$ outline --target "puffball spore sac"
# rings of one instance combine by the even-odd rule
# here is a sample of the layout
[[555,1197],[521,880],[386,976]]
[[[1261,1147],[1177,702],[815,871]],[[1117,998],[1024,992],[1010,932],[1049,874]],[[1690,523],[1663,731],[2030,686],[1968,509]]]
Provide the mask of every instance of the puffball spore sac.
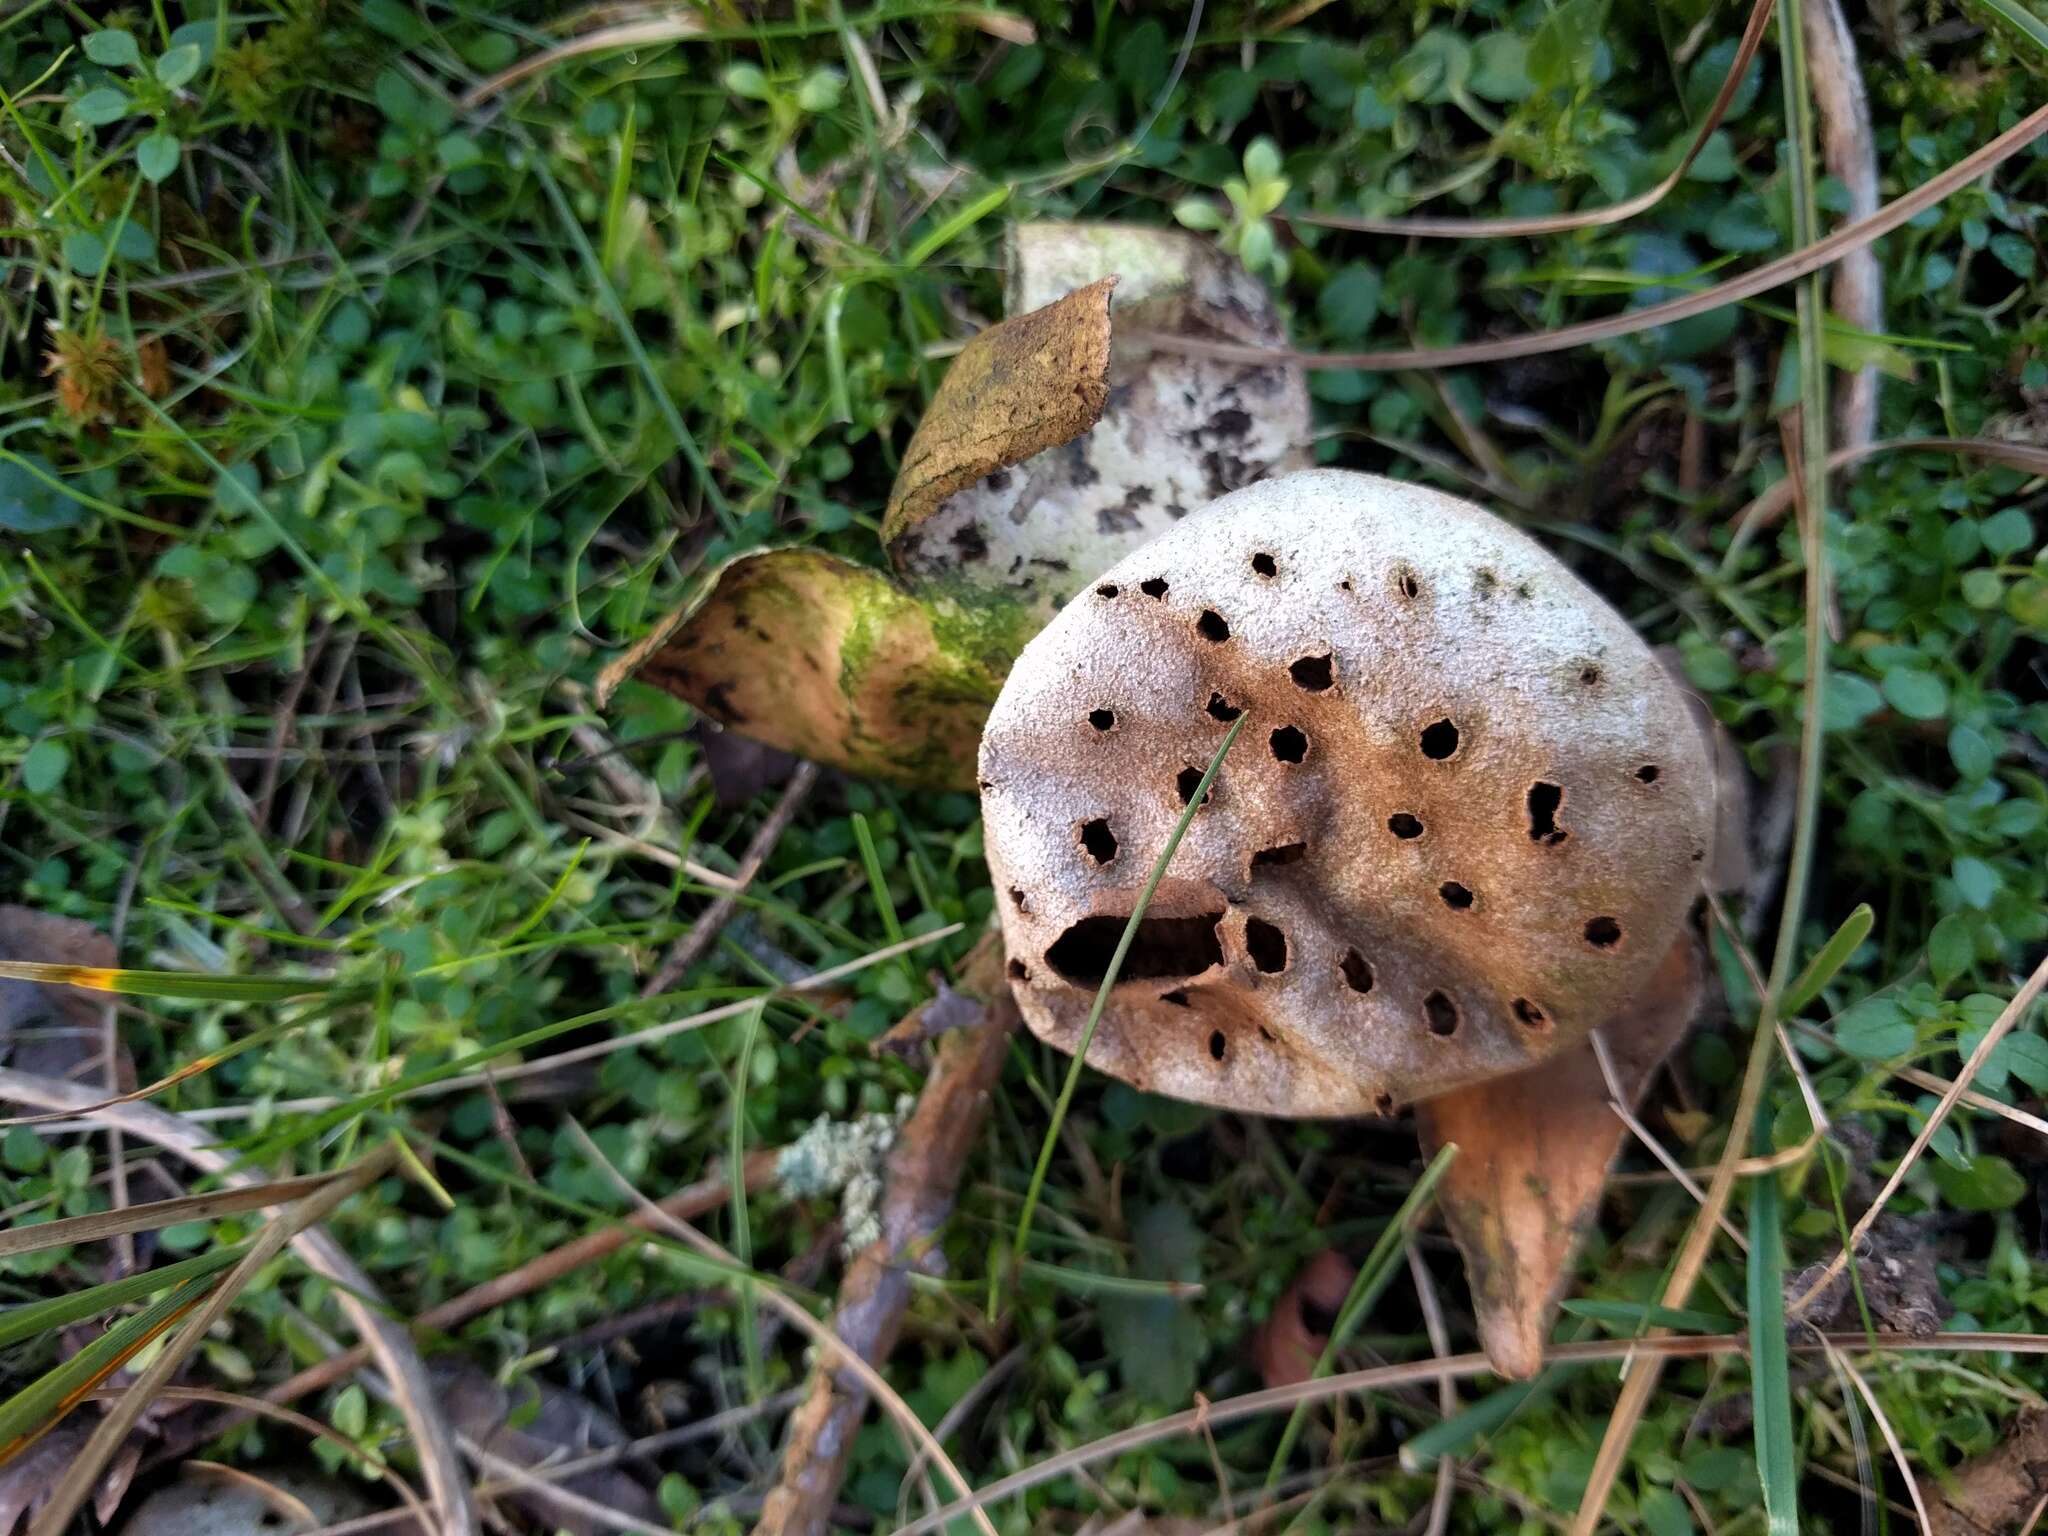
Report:
[[1645,982],[1685,924],[1713,829],[1710,755],[1678,688],[1624,618],[1534,541],[1476,505],[1426,488],[1356,473],[1321,469],[1269,480],[1216,499],[1094,580],[1025,648],[992,712],[979,753],[987,848],[1020,1006],[1035,1034],[1071,1051],[1144,881],[1233,719],[1251,714],[1145,915],[1088,1055],[1091,1065],[1147,1091],[1269,1115],[1367,1115],[1525,1068],[1579,1043]]

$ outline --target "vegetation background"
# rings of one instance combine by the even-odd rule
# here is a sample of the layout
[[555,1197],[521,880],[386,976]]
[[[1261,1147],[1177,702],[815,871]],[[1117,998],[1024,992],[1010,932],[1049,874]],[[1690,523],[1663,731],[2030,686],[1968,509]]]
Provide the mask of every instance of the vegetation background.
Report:
[[[998,314],[1004,224],[1036,215],[1196,224],[1269,280],[1301,347],[1350,350],[1521,334],[1657,301],[1794,246],[1804,197],[1773,45],[1678,188],[1639,218],[1557,236],[1437,243],[1318,229],[1288,212],[1539,214],[1620,200],[1673,165],[1733,59],[1744,9],[1697,0],[1167,6],[805,1],[583,11],[402,0],[105,6],[8,0],[0,31],[0,898],[109,932],[129,967],[318,984],[291,1002],[181,988],[121,1000],[117,1033],[138,1082],[219,1058],[154,1097],[268,1167],[335,1168],[399,1130],[432,1173],[395,1167],[327,1223],[401,1311],[423,1313],[631,1209],[582,1141],[657,1197],[827,1120],[893,1116],[920,1070],[868,1047],[964,956],[991,912],[973,798],[827,778],[784,829],[722,938],[657,1007],[636,986],[739,866],[784,774],[642,687],[594,714],[589,682],[714,560],[769,540],[806,540],[866,560],[898,457],[955,343]],[[1833,569],[1824,752],[1802,959],[1864,902],[1875,917],[1792,1034],[1832,1133],[1775,1178],[1792,1265],[1827,1259],[2048,940],[2048,592],[2038,475],[1983,460],[1898,452],[1841,475],[1824,526]],[[1006,1251],[1066,1060],[1020,1043],[889,1378],[976,1483],[1259,1383],[1252,1340],[1293,1276],[1329,1246],[1362,1258],[1418,1176],[1404,1125],[1259,1122],[1156,1100],[1090,1075],[1064,1128],[1029,1254]],[[1319,459],[1463,488],[1516,518],[1676,653],[1755,774],[1761,862],[1785,861],[1808,622],[1795,517],[1737,541],[1735,514],[1786,474],[1780,419],[1804,390],[1790,290],[1579,350],[1451,371],[1316,370]],[[1301,1530],[1420,1527],[1439,1475],[1393,1454],[1433,1425],[1452,1462],[1449,1529],[1547,1531],[1576,1509],[1618,1390],[1613,1365],[1583,1366],[1506,1397],[1490,1382],[1329,1398],[1278,1466],[1282,1415],[1144,1443],[990,1508],[1001,1530],[1074,1530],[1088,1516],[1216,1516],[1274,1486]],[[633,1244],[460,1323],[436,1348],[513,1391],[515,1427],[534,1427],[540,1386],[641,1436],[730,1412],[724,1427],[637,1465],[662,1525],[737,1530],[757,1512],[805,1350],[674,1246]],[[1872,1406],[1936,1498],[1942,1472],[1992,1449],[2048,1379],[2024,1352],[1866,1356],[1869,1400],[1814,1356],[1791,1361],[1791,1421],[1754,1429],[1741,1356],[1674,1363],[1630,1443],[1610,1517],[1654,1536],[1761,1528],[1757,1432],[1782,1439],[1815,1528],[1911,1519]],[[1833,366],[1880,369],[1882,439],[2048,437],[2039,145],[1884,239],[1885,330],[1808,337]],[[2042,1330],[2048,1146],[1998,1111],[2048,1092],[2048,1046],[2031,1020],[1999,1045],[1888,1209],[1952,1332]],[[1852,10],[1883,198],[1921,184],[2039,104],[2048,31],[2024,9],[1885,0]],[[1695,1204],[1635,1148],[1583,1264],[1571,1337],[1628,1336],[1644,1325]],[[253,1392],[324,1356],[334,1288],[282,1259],[245,1285],[185,1379]],[[15,1124],[0,1143],[0,1207],[19,1225],[159,1196],[134,1142]],[[1720,1159],[1759,997],[1725,931],[1715,1005],[1650,1114],[1686,1164]],[[836,1288],[840,1201],[768,1181],[700,1217],[740,1261],[810,1301]],[[0,1258],[0,1299],[59,1297],[248,1238],[259,1214]],[[840,1499],[845,1526],[886,1530],[926,1506],[902,1439],[871,1414]],[[721,1021],[524,1075],[394,1099],[451,1062],[509,1068],[710,1006],[756,1000]],[[1430,1355],[1420,1295],[1402,1270],[1341,1349],[1339,1365]],[[342,1378],[300,1403],[346,1442],[411,1466],[397,1412]],[[259,1420],[206,1444],[229,1464],[364,1466],[334,1442]],[[1744,1255],[1724,1242],[1708,1263],[1689,1326],[1726,1326],[1747,1311]],[[1800,1084],[1777,1072],[1759,1109],[1768,1149],[1810,1142]],[[1456,1258],[1424,1229],[1456,1348],[1471,1341]],[[9,1347],[7,1381],[29,1382],[72,1346],[54,1329]],[[769,984],[924,938],[812,997]],[[628,23],[646,40],[582,52],[566,40]],[[1847,199],[1825,176],[1811,190],[1825,223]]]

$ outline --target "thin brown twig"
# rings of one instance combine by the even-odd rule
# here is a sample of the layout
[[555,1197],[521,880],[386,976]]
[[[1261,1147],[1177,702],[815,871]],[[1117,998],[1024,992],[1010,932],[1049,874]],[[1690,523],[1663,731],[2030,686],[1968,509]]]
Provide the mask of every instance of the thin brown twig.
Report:
[[731,889],[721,894],[701,913],[668,952],[640,992],[643,999],[669,991],[712,944],[737,910],[739,902],[821,776],[818,765],[807,761],[800,764],[785,785],[781,796],[746,848]]
[[[844,1373],[829,1361],[820,1361],[805,1402],[790,1419],[779,1482],[765,1502],[754,1536],[824,1536],[869,1395],[871,1368],[887,1358],[895,1344],[911,1294],[911,1271],[952,1213],[960,1176],[985,1119],[1019,1014],[1001,973],[1001,946],[990,942],[970,960],[969,985],[988,998],[979,1027],[950,1031],[937,1048],[933,1070],[889,1159],[879,1238],[856,1258],[843,1281],[830,1329],[870,1370]],[[929,1460],[954,1477],[936,1440],[926,1431],[919,1437]],[[984,1515],[976,1523],[992,1531]]]

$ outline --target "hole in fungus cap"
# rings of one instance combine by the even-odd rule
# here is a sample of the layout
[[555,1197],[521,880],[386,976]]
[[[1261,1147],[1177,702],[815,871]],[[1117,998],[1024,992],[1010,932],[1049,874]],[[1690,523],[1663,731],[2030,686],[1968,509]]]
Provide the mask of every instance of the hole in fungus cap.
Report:
[[[1090,1064],[1145,1090],[1251,1111],[1287,1115],[1374,1114],[1511,1072],[1573,1046],[1620,1009],[1681,931],[1697,880],[1690,854],[1711,839],[1710,770],[1682,695],[1622,617],[1528,537],[1473,505],[1425,488],[1339,471],[1309,471],[1238,490],[1176,524],[1071,602],[1021,654],[990,716],[983,742],[985,846],[998,889],[1029,889],[1029,905],[998,904],[1008,946],[1031,970],[1018,1004],[1039,1036],[1071,1049],[1147,880],[1227,724],[1250,714],[1217,782],[1229,787],[1191,821],[1136,934],[1091,1045]],[[1100,601],[1095,587],[1147,590],[1202,594],[1201,606]],[[1114,718],[1115,742],[1069,724],[1100,709]],[[1286,549],[1288,570],[1263,570],[1258,556]],[[1599,657],[1597,687],[1582,679],[1587,657]],[[1535,1000],[1571,997],[1563,1017]]]

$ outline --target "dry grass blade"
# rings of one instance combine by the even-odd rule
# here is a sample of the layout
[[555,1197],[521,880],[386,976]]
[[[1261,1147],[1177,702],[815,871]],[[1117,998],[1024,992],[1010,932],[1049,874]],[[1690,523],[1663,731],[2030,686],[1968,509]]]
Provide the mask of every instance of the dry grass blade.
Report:
[[187,1221],[208,1221],[223,1216],[290,1203],[315,1193],[337,1175],[324,1174],[154,1202],[27,1226],[18,1226],[0,1233],[0,1258],[142,1231],[154,1230]]
[[1617,203],[1573,213],[1522,217],[1472,218],[1422,216],[1373,217],[1321,214],[1275,214],[1288,222],[1363,233],[1426,238],[1475,239],[1543,236],[1622,223],[1653,208],[1679,186],[1720,125],[1764,39],[1776,0],[1755,0],[1728,73],[1681,159],[1667,175],[1645,191]]
[[[1706,1206],[1708,1196],[1692,1175],[1662,1144],[1634,1112],[1616,1071],[1601,1030],[1596,1029],[1588,1037],[1609,1094],[1609,1106],[1636,1139],[1700,1206]],[[1718,1220],[1723,1233],[1743,1251],[1747,1252],[1748,1240],[1723,1215]]]
[[1934,1536],[1928,1510],[1906,1453],[1894,1429],[1865,1377],[1854,1364],[1832,1346],[1824,1343],[1829,1360],[1854,1386],[1877,1425],[1907,1487],[1923,1536]]
[[[229,1046],[186,1063],[154,1081],[126,1092],[104,1097],[80,1109],[79,1114],[89,1115],[113,1106],[147,1100],[178,1084],[204,1074],[237,1055],[285,1031],[279,1027],[241,1038]],[[49,1112],[23,1116],[0,1117],[0,1129],[8,1129],[18,1125],[35,1126],[69,1118],[69,1112]]]
[[1405,369],[1466,366],[1561,351],[1618,338],[1684,320],[1745,300],[1818,272],[1898,228],[2014,156],[2048,132],[2048,106],[2043,106],[1991,141],[1867,219],[1858,220],[1775,261],[1697,293],[1595,320],[1518,337],[1443,346],[1367,352],[1305,352],[1289,348],[1250,346],[1150,331],[1124,333],[1162,350],[1251,364],[1284,363],[1305,368],[1381,372]]
[[[1405,1246],[1405,1254],[1433,1354],[1440,1359],[1450,1357],[1449,1334],[1434,1281],[1412,1238]],[[1448,1527],[1457,1474],[1457,1461],[1449,1455],[1438,1459],[1436,1485],[1424,1536],[1442,1536]],[[1458,1397],[1455,1382],[1447,1375],[1438,1380],[1438,1406],[1441,1419],[1449,1420],[1458,1413]]]
[[2048,984],[2048,957],[2044,957],[1970,1054],[1958,1078],[1951,1083],[1874,1200],[1852,1230],[1848,1243],[1789,1309],[1793,1315],[1800,1314],[1841,1271],[1962,1096],[1999,1042],[2013,1029]]
[[[1841,183],[1848,201],[1843,211],[1852,221],[1869,217],[1879,206],[1878,168],[1872,119],[1850,27],[1839,0],[1804,0],[1801,11],[1808,65],[1807,75],[1827,171]],[[1876,252],[1866,247],[1845,255],[1833,275],[1831,309],[1842,321],[1870,334],[1884,329],[1884,277]],[[1836,437],[1847,447],[1870,443],[1877,423],[1879,373],[1874,363],[1846,373],[1837,384],[1834,415]]]
[[[1961,1093],[1959,1102],[2023,1127],[2048,1140],[2048,1120],[1992,1098],[1967,1087]],[[1937,1094],[1944,1094],[1957,1085],[1953,1081],[1917,1068],[1897,1067],[1893,1075]],[[1835,1043],[1819,1030],[1804,1025],[1801,1031],[1830,1044]]]
[[[477,1518],[447,1422],[433,1394],[424,1364],[404,1326],[394,1320],[378,1286],[332,1236],[316,1225],[291,1239],[303,1263],[335,1284],[335,1299],[383,1372],[405,1420],[437,1510],[438,1536],[480,1536]],[[233,1157],[217,1148],[211,1135],[200,1127],[150,1104],[120,1104],[96,1111],[90,1119],[120,1128],[127,1135],[174,1151],[190,1165],[235,1184],[257,1183],[252,1176],[236,1170]],[[94,1095],[68,1082],[0,1068],[0,1099],[76,1114],[94,1102]]]
[[555,1483],[510,1459],[494,1454],[466,1436],[458,1436],[462,1449],[481,1469],[521,1490],[532,1493],[570,1513],[598,1525],[643,1536],[673,1536],[673,1531],[616,1509]]
[[60,1536],[86,1502],[101,1472],[129,1435],[142,1414],[261,1269],[273,1260],[295,1236],[322,1220],[344,1201],[380,1176],[396,1158],[395,1149],[383,1145],[349,1169],[326,1180],[311,1193],[269,1222],[252,1243],[247,1254],[191,1313],[133,1385],[106,1414],[30,1526],[29,1536]]
[[[1805,660],[1792,841],[1787,859],[1777,938],[1726,1143],[1703,1206],[1675,1256],[1661,1300],[1666,1307],[1686,1307],[1705,1265],[1750,1142],[1780,1033],[1780,1001],[1793,977],[1817,836],[1824,754],[1828,558],[1822,531],[1826,513],[1827,385],[1820,330],[1824,310],[1817,272],[1913,214],[1916,201],[1930,206],[1964,183],[1959,173],[1979,174],[2048,128],[2048,109],[2038,110],[2020,125],[1876,214],[1816,239],[1818,212],[1812,149],[1813,131],[1800,0],[1789,0],[1779,15],[1781,82],[1793,151],[1790,159],[1794,237],[1806,243],[1792,256],[1712,290],[1747,297],[1756,282],[1813,278],[1797,295],[1800,392],[1814,405],[1802,417],[1799,491],[1808,511],[1802,531]],[[1781,1328],[1773,1327],[1769,1352],[1757,1361],[1760,1464],[1772,1530],[1797,1526],[1796,1477],[1788,1472],[1789,1406]],[[1570,1536],[1593,1536],[1662,1371],[1652,1359],[1627,1375],[1570,1527]],[[1747,1261],[1752,1298],[1756,1297],[1760,1263],[1776,1272],[1781,1253],[1754,1241]],[[1767,1393],[1777,1404],[1776,1444],[1764,1438],[1761,1396]],[[1771,1318],[1780,1316],[1783,1289],[1774,1287],[1767,1296]]]
[[[770,1283],[758,1288],[758,1298],[817,1344],[841,1368],[858,1377],[867,1390],[963,1496],[974,1497],[966,1479],[929,1430],[885,1378],[816,1318]],[[573,1118],[567,1121],[569,1129],[593,1164],[656,1226],[722,1263],[737,1266],[738,1261],[730,1252],[686,1222],[663,1211],[632,1185]],[[998,1536],[988,1518],[975,1508],[975,1524],[984,1536]]]

